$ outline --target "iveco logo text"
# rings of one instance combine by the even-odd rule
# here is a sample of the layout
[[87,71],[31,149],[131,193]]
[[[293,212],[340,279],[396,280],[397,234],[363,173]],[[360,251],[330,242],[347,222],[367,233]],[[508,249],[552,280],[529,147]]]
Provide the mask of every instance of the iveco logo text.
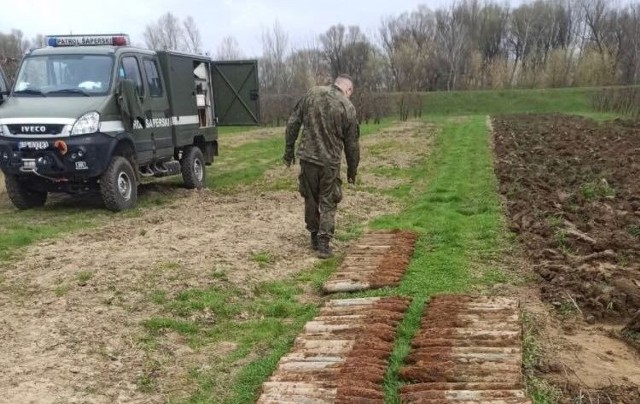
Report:
[[46,131],[46,127],[44,126],[38,126],[32,125],[34,126],[21,126],[21,133],[45,133]]

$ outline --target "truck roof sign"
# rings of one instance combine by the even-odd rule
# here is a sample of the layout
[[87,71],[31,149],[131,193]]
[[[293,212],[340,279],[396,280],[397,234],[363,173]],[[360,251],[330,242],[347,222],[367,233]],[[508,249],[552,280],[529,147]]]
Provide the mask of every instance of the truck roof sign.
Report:
[[65,35],[47,36],[46,42],[48,46],[55,47],[91,46],[125,46],[130,43],[128,35],[120,34],[114,35]]

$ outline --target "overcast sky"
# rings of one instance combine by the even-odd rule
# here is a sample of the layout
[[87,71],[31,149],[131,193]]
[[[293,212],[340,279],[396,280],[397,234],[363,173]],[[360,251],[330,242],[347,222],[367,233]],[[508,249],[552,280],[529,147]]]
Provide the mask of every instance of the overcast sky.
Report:
[[[358,25],[368,35],[376,31],[383,17],[396,16],[404,12],[415,10],[422,3],[433,9],[450,2],[447,0],[318,0],[314,1],[296,0],[103,0],[0,0],[0,32],[8,32],[13,28],[21,29],[27,38],[31,38],[39,33],[46,35],[72,32],[76,34],[127,32],[134,43],[144,44],[143,33],[146,24],[157,20],[160,16],[168,11],[181,18],[191,15],[195,20],[201,33],[205,51],[211,51],[214,55],[222,37],[229,35],[235,37],[246,56],[259,56],[261,52],[261,37],[263,30],[271,28],[277,19],[289,36],[290,45],[303,44],[325,31],[333,24]],[[519,0],[511,0],[511,4],[519,3]]]

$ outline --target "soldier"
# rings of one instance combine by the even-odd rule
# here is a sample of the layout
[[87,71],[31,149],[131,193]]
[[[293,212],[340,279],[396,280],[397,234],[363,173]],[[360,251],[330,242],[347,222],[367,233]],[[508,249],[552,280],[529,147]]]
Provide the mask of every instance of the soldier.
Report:
[[355,184],[360,155],[359,144],[359,127],[354,106],[349,99],[353,91],[353,81],[349,75],[339,75],[332,86],[318,86],[311,88],[295,107],[287,123],[284,162],[289,168],[295,161],[294,146],[302,125],[303,131],[297,153],[301,167],[299,178],[299,192],[305,199],[305,216],[306,228],[311,234],[311,245],[320,258],[330,258],[333,254],[329,243],[335,231],[335,216],[337,205],[342,199],[340,168],[343,147],[347,163],[347,179],[350,184]]

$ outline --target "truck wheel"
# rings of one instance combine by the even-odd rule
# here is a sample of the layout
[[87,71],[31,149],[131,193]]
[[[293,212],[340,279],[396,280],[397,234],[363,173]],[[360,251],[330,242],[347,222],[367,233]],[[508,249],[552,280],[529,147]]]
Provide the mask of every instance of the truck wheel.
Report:
[[19,209],[23,210],[42,206],[45,204],[47,197],[47,192],[36,191],[28,188],[24,182],[20,181],[19,177],[15,175],[7,175],[5,178],[5,187],[8,195],[13,204]]
[[205,181],[205,164],[203,155],[200,149],[194,145],[185,149],[181,161],[181,168],[183,180],[186,188],[191,189],[195,188],[200,189],[204,187]]
[[121,156],[114,156],[107,169],[100,178],[100,189],[103,201],[107,209],[116,212],[129,209],[135,206],[137,199],[137,187],[136,178],[130,162],[125,158]]

